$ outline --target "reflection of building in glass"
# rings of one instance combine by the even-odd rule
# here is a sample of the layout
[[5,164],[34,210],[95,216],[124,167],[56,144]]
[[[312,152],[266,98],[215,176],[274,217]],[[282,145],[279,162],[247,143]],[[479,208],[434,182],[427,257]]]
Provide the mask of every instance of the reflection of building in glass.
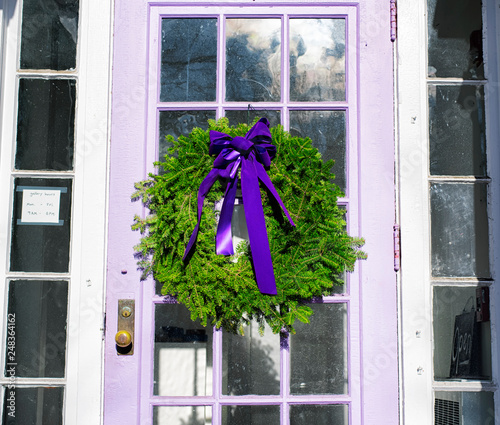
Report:
[[226,100],[233,101],[279,101],[281,96],[280,90],[281,84],[280,80],[281,76],[281,21],[277,19],[227,19],[226,24]]
[[345,19],[290,19],[290,96],[292,101],[340,101],[345,99]]

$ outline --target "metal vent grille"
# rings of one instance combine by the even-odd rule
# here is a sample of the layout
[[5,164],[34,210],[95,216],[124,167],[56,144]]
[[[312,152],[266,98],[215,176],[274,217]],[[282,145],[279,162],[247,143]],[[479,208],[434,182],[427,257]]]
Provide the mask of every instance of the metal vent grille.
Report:
[[460,409],[459,402],[455,401],[439,399],[435,398],[435,403],[434,410],[435,415],[434,425],[460,425]]

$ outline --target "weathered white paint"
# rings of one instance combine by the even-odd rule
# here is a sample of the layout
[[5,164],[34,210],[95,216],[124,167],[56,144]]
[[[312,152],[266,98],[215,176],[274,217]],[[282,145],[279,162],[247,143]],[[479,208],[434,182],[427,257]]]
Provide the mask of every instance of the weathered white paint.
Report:
[[401,414],[401,423],[419,425],[424,423],[431,424],[433,419],[432,408],[431,305],[429,282],[430,271],[429,266],[429,220],[427,174],[427,110],[426,103],[427,95],[425,79],[426,37],[425,1],[414,1],[410,2],[398,2],[398,36],[397,40],[398,116],[399,130],[398,139],[399,151],[398,166],[401,237],[401,282],[400,315],[402,322],[402,382],[403,410]]

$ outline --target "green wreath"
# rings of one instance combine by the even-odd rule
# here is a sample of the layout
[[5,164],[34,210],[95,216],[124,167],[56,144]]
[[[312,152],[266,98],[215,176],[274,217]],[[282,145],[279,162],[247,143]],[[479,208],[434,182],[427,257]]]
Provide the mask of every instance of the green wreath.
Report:
[[[312,298],[332,294],[334,286],[343,285],[344,271],[352,271],[356,260],[366,256],[359,248],[364,244],[363,239],[349,236],[345,229],[344,210],[338,207],[337,198],[342,195],[340,188],[333,183],[332,161],[324,162],[309,138],[293,137],[280,126],[271,128],[273,144],[277,147],[277,154],[267,173],[296,225],[292,227],[279,210],[273,208],[265,191],[261,191],[265,217],[277,288],[277,295],[265,295],[260,293],[255,280],[250,249],[245,241],[235,248],[235,256],[222,256],[215,253],[216,212],[213,205],[224,196],[224,184],[216,182],[205,199],[200,229],[194,253],[187,263],[182,262],[184,251],[197,221],[197,194],[200,184],[212,168],[214,158],[209,155],[209,132],[196,127],[188,136],[180,136],[177,141],[171,136],[166,137],[171,146],[164,162],[155,163],[164,170],[158,174],[150,174],[148,180],[137,183],[132,199],[142,201],[151,214],[144,218],[136,216],[132,228],[141,232],[142,238],[135,248],[139,255],[139,265],[144,279],[149,275],[162,284],[162,294],[173,296],[190,310],[192,320],[199,319],[205,327],[208,323],[233,333],[242,332],[243,326],[253,320],[257,322],[262,333],[266,322],[274,333],[295,332],[293,326],[296,319],[308,324],[312,310],[307,304]],[[223,118],[217,121],[209,120],[209,129],[225,133],[232,137],[245,135],[250,128],[244,124],[229,128],[227,119]]]

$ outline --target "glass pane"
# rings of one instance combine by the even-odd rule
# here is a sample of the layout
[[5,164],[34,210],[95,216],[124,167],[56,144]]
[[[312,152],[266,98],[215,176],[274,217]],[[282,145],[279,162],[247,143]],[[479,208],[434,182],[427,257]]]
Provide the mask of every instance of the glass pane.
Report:
[[15,162],[16,169],[27,170],[72,170],[73,164],[76,87],[76,81],[69,79],[34,79],[20,78],[19,83],[19,98],[17,128],[17,146]]
[[295,101],[342,101],[346,99],[345,87],[346,73],[345,51],[346,47],[346,26],[344,18],[326,19],[290,19],[290,44],[289,48],[290,72],[290,100]]
[[281,19],[226,19],[226,101],[245,101],[249,102],[264,101],[279,101],[281,97]]
[[257,324],[253,322],[244,328],[244,336],[231,334],[226,332],[223,333],[223,342],[222,391],[224,395],[246,395],[250,394],[265,395],[277,395],[280,391],[280,335],[273,334],[270,328],[266,326],[263,337],[259,335]]
[[169,395],[178,396],[198,396],[211,395],[212,391],[212,327],[204,327],[198,322],[193,322],[190,318],[190,313],[184,305],[174,304],[155,304],[155,311],[154,395],[165,396]]
[[196,127],[202,128],[204,130],[208,130],[208,119],[216,119],[215,111],[202,110],[200,111],[159,111],[159,159],[162,160],[167,153],[167,149],[171,147],[170,143],[166,141],[166,135],[172,135],[176,140],[180,135],[187,136]]
[[491,379],[491,334],[489,321],[478,321],[479,318],[476,313],[476,289],[481,289],[474,287],[434,287],[433,312],[434,350],[434,369],[435,379]]
[[162,22],[161,85],[160,101],[165,102],[192,101],[214,101],[216,97],[217,53],[217,20],[212,18],[180,18],[176,19],[164,18]]
[[349,425],[348,414],[348,405],[290,405],[290,425]]
[[280,406],[273,406],[265,405],[259,406],[253,405],[255,406],[222,406],[222,425],[245,425],[280,424]]
[[482,6],[481,1],[463,0],[427,0],[428,18],[428,59],[429,67],[428,71],[429,77],[454,77],[468,79],[484,78],[482,38]]
[[313,144],[321,154],[324,161],[334,159],[335,161],[332,171],[335,175],[335,182],[344,192],[346,188],[346,126],[345,111],[290,111],[290,132],[293,136],[304,137],[308,137],[312,140]]
[[347,351],[347,305],[343,302],[333,304],[310,304],[314,311],[309,324],[304,324],[300,322],[296,322],[295,326],[297,333],[290,336],[291,376],[291,394],[347,394],[348,390]]
[[79,4],[77,0],[54,1],[50,0],[23,0],[23,8],[21,42],[21,69],[38,69],[67,70],[76,68],[76,52],[78,32]]
[[494,401],[493,393],[489,392],[450,392],[441,391],[435,393],[435,399],[434,410],[435,414],[434,425],[442,425],[457,424],[462,425],[495,424]]
[[153,425],[205,425],[212,424],[212,408],[208,406],[154,406],[153,411]]
[[68,272],[69,266],[70,233],[72,179],[24,178],[15,178],[14,183],[15,190],[14,197],[10,266],[10,271],[39,272]]
[[68,292],[68,282],[61,281],[15,280],[9,282],[7,344],[5,375],[10,378],[11,376],[24,377],[37,377],[60,378],[65,376],[66,332]]
[[489,268],[489,250],[487,204],[487,188],[485,184],[449,183],[433,183],[430,188],[431,206],[431,232],[432,272],[433,276],[480,277],[490,277]]
[[484,107],[484,90],[482,86],[463,85],[457,86],[439,86],[429,85],[429,122],[430,144],[430,174],[435,175],[461,175],[486,176],[486,153]]
[[63,420],[62,416],[63,408],[64,389],[60,387],[40,388],[42,387],[28,388],[14,388],[10,387],[5,387],[3,415],[2,424],[5,425],[63,425]]
[[273,110],[263,110],[248,109],[244,110],[226,110],[224,115],[228,118],[230,126],[236,126],[241,123],[251,125],[256,118],[262,118],[264,117],[268,119],[271,127],[275,126],[281,123],[281,112]]

